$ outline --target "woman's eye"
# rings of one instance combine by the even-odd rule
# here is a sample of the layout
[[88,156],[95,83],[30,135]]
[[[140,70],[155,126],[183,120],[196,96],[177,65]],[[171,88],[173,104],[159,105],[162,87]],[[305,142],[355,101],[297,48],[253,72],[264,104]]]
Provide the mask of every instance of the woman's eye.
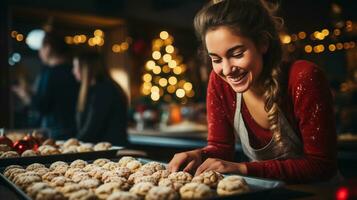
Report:
[[220,63],[221,61],[221,59],[213,58],[211,58],[212,62],[215,63]]
[[243,53],[239,53],[231,55],[236,58],[241,58],[243,55]]

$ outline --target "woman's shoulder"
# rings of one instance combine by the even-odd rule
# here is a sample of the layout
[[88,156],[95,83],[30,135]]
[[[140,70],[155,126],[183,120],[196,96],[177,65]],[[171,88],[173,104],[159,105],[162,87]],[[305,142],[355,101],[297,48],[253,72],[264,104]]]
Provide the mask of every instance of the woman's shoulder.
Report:
[[312,81],[312,79],[320,79],[325,77],[324,73],[315,63],[305,60],[297,60],[291,64],[289,72],[289,85],[295,85],[299,84],[308,83]]

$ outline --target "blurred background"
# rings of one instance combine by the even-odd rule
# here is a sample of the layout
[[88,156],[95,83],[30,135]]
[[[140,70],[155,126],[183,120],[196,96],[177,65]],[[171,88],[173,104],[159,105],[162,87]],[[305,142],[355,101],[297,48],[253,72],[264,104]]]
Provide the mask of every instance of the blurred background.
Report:
[[[23,102],[12,90],[12,86],[20,86],[31,90],[40,71],[41,63],[38,53],[45,29],[50,27],[58,32],[69,47],[72,55],[85,51],[98,51],[104,59],[111,76],[124,90],[129,100],[129,108],[128,112],[129,124],[128,131],[131,142],[142,148],[146,144],[148,149],[164,145],[165,138],[188,139],[184,140],[167,141],[166,145],[174,144],[179,148],[192,148],[202,145],[207,132],[205,102],[207,82],[210,69],[198,53],[200,44],[195,35],[192,22],[195,14],[208,0],[54,0],[48,1],[34,0],[30,1],[20,0],[0,1],[0,94],[0,126],[9,129],[26,129],[39,127],[37,113]],[[339,138],[339,161],[346,174],[354,174],[351,165],[344,165],[352,160],[356,164],[357,118],[357,2],[350,0],[302,0],[298,1],[280,0],[280,8],[279,15],[284,18],[286,27],[281,34],[281,40],[287,53],[294,58],[311,60],[316,63],[325,71],[334,96],[337,127]],[[161,144],[154,144],[159,141],[149,137],[160,137]],[[62,93],[67,91],[56,91]]]

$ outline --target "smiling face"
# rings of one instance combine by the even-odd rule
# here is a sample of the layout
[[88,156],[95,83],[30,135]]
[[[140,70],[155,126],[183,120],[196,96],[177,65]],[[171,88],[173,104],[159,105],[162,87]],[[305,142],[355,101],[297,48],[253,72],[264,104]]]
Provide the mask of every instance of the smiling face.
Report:
[[212,62],[213,70],[225,81],[230,85],[235,92],[243,93],[255,86],[263,67],[263,54],[266,50],[266,47],[258,48],[251,39],[235,34],[227,27],[221,26],[214,30],[210,30],[206,33],[205,40],[207,50]]

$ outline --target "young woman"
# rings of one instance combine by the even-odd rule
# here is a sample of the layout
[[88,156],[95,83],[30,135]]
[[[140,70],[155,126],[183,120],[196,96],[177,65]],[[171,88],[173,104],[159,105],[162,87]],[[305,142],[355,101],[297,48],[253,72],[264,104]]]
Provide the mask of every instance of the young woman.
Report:
[[[281,25],[268,5],[262,0],[224,0],[210,3],[197,14],[194,22],[195,28],[211,61],[213,70],[210,76],[207,95],[208,145],[201,149],[176,154],[170,162],[168,167],[172,172],[180,169],[198,174],[211,169],[223,173],[236,173],[245,175],[284,180],[290,183],[325,181],[332,179],[337,173],[336,154],[336,135],[332,99],[327,82],[321,70],[313,63],[303,60],[287,63],[282,63],[282,47],[280,42],[278,30]],[[240,143],[245,154],[252,161],[239,163],[232,161],[234,154],[236,142]]]
[[128,102],[124,91],[109,75],[99,55],[95,53],[87,53],[75,57],[73,61],[73,73],[76,78],[81,84],[78,98],[77,111],[77,128],[78,126],[77,138],[83,141],[96,143],[102,141],[110,142],[115,145],[125,146],[128,144],[127,137],[127,114]]

